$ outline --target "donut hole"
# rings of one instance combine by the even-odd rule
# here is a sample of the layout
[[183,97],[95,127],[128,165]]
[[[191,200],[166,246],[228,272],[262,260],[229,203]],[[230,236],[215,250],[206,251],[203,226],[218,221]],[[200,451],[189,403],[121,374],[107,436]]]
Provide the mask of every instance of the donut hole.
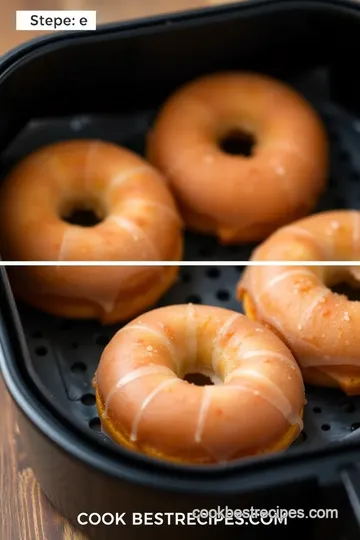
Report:
[[346,297],[350,301],[360,301],[360,289],[359,285],[356,286],[347,282],[343,281],[341,281],[329,287],[331,291],[335,293]]
[[210,377],[202,373],[196,372],[192,372],[194,373],[189,373],[184,376],[184,380],[191,384],[198,386],[203,386],[212,385],[214,384]]
[[105,213],[99,205],[93,202],[80,201],[65,204],[60,214],[61,219],[69,224],[84,227],[93,227],[102,222],[105,216]]
[[226,133],[220,138],[219,145],[220,148],[224,153],[232,155],[239,155],[243,156],[248,157],[252,156],[254,147],[256,143],[255,139],[253,135],[243,130],[238,128],[230,130]]

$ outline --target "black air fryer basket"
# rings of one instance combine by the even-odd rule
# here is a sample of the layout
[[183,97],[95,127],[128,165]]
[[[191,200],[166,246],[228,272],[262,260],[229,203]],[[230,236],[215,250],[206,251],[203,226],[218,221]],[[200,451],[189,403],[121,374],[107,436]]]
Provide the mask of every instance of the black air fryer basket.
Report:
[[[1,310],[0,333],[0,364],[5,382],[17,408],[19,426],[34,471],[45,494],[61,513],[75,523],[79,513],[127,513],[128,525],[83,526],[90,535],[99,539],[169,537],[214,538],[221,534],[232,537],[257,538],[281,533],[286,539],[297,528],[310,539],[325,535],[330,539],[350,540],[358,537],[360,478],[360,440],[341,441],[360,425],[360,398],[349,399],[337,390],[308,388],[304,433],[286,453],[210,468],[184,467],[149,459],[117,447],[101,433],[91,381],[104,347],[119,326],[103,327],[96,322],[60,320],[14,301],[5,268],[0,269]],[[145,135],[157,111],[170,92],[184,82],[202,74],[229,69],[246,69],[268,73],[293,84],[311,101],[324,119],[331,141],[331,174],[328,188],[317,209],[360,208],[360,78],[357,73],[357,61],[360,51],[360,4],[348,1],[267,0],[256,1],[105,27],[91,33],[72,33],[38,39],[5,56],[0,66],[0,153],[2,176],[16,162],[37,147],[56,140],[80,137],[110,139],[142,153]],[[161,301],[161,305],[189,302],[209,304],[242,310],[235,298],[235,286],[244,268],[235,266],[217,267],[216,260],[247,260],[254,246],[227,248],[204,236],[188,234],[186,240],[186,260],[211,260],[208,267],[184,267],[177,282]],[[287,526],[234,525],[224,521],[212,526],[130,526],[131,512],[188,512],[219,507],[237,509],[254,508],[315,509],[339,509],[339,519],[289,519]]]

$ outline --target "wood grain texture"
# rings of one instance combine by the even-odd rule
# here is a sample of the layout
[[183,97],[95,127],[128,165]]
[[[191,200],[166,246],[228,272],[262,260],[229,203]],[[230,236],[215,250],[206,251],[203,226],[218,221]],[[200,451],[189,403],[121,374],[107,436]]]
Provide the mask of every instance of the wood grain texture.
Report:
[[[85,540],[84,534],[78,532],[63,518],[55,510],[42,493],[29,465],[19,432],[16,426],[15,411],[0,375],[0,408],[2,415],[0,426],[0,540]],[[15,10],[58,10],[62,9],[83,10],[97,10],[98,24],[135,18],[223,3],[230,3],[235,0],[80,0],[18,0],[10,1],[0,0],[0,11],[1,30],[0,35],[0,54],[30,39],[39,36],[42,32],[19,32],[15,30]]]
[[17,427],[15,410],[0,376],[0,409],[2,413],[2,419],[0,423],[0,507],[1,511],[0,526],[0,540],[86,540],[84,536],[78,532],[63,518],[57,512],[42,493],[28,463],[21,436]]

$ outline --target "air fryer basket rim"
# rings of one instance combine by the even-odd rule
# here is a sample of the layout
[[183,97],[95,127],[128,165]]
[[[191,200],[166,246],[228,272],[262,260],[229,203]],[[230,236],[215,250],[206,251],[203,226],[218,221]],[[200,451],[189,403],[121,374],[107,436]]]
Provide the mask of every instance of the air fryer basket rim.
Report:
[[[348,449],[347,460],[354,457],[359,445],[353,441],[334,445],[334,447],[314,450],[308,456],[299,451],[285,458],[278,455],[260,460],[247,460],[233,466],[228,466],[224,469],[212,470],[212,475],[208,477],[210,470],[203,469],[198,470],[162,464],[157,467],[151,461],[151,470],[142,469],[144,483],[155,482],[159,485],[163,484],[166,489],[189,489],[201,491],[207,488],[206,481],[200,486],[200,479],[216,481],[216,475],[239,474],[243,482],[244,477],[253,475],[257,484],[257,476],[262,475],[261,484],[264,485],[264,477],[268,473],[272,474],[274,466],[282,469],[286,477],[293,478],[294,474],[303,477],[307,461],[318,462],[320,471],[325,463],[336,466],[342,461],[341,456]],[[40,431],[55,444],[78,459],[112,476],[128,477],[132,482],[139,482],[139,476],[131,474],[130,464],[125,463],[121,470],[119,461],[108,459],[103,455],[101,457],[80,439],[76,439],[75,433],[67,433],[67,438],[59,436],[56,430],[56,421],[49,411],[42,409],[36,397],[26,385],[25,380],[21,380],[21,374],[11,354],[7,336],[1,335],[2,344],[0,358],[0,367],[7,387],[15,403],[36,427]],[[291,5],[300,8],[316,7],[325,9],[331,7],[338,9],[351,8],[354,14],[360,14],[360,6],[351,0],[288,0],[272,0],[268,2],[261,0],[251,0],[241,6],[230,5],[207,10],[195,11],[203,17],[224,11],[226,13],[248,8],[258,9],[262,7],[280,6],[286,9]],[[40,53],[47,45],[64,43],[80,36],[63,35],[46,37],[19,48],[5,57],[4,61],[10,68],[11,59],[17,60],[21,51],[24,57],[34,51]],[[135,28],[137,23],[133,21],[124,25],[105,25],[97,31],[97,36],[106,30],[118,31],[122,28]],[[190,480],[186,479],[186,487],[177,475],[191,470],[194,476],[199,475],[193,485],[189,485]],[[181,20],[184,13],[170,15],[173,20]],[[1,267],[2,280],[6,280],[6,271]],[[298,471],[289,471],[296,462],[298,466]],[[150,18],[150,23],[155,24],[160,18]],[[161,16],[162,21],[169,20],[169,15]],[[168,476],[156,475],[166,471]],[[185,16],[195,16],[193,11]]]
[[243,3],[239,0],[239,2],[213,6],[206,6],[166,13],[162,13],[116,22],[101,23],[94,32],[77,31],[54,33],[33,38],[11,49],[0,57],[0,76],[4,70],[20,58],[47,45],[56,44],[66,41],[91,40],[98,35],[106,35],[135,29],[139,30],[150,27],[172,23],[186,22],[204,17],[208,20],[212,15],[217,16],[222,13],[226,15],[240,10],[244,12],[250,10],[262,8],[266,9],[278,6],[282,9],[306,8],[310,7],[329,8],[334,7],[338,10],[343,8],[358,11],[357,0],[247,0]]
[[213,16],[219,18],[219,15],[231,16],[236,12],[241,14],[248,13],[257,13],[260,9],[268,11],[275,9],[287,10],[294,9],[312,9],[331,10],[347,12],[360,16],[359,6],[357,0],[247,0],[243,3],[239,2],[215,6],[203,7],[169,13],[161,14],[116,22],[103,23],[99,25],[95,31],[87,32],[82,31],[62,32],[33,38],[11,49],[0,57],[0,83],[8,68],[14,68],[14,64],[25,59],[29,54],[46,51],[48,46],[51,47],[68,43],[87,42],[113,34],[123,34],[127,31],[134,31],[139,32],[149,29],[151,30],[159,26],[169,26],[192,22],[209,22]]
[[[152,16],[133,20],[102,24],[95,31],[87,32],[62,32],[57,35],[41,36],[17,47],[0,58],[0,87],[13,72],[24,63],[30,62],[38,57],[68,45],[92,43],[96,40],[106,39],[114,33],[124,37],[135,32],[139,35],[159,29],[171,32],[173,29],[192,24],[198,25],[227,20],[235,15],[243,17],[274,12],[280,10],[284,11],[314,9],[328,12],[333,11],[337,13],[349,13],[353,16],[359,16],[359,6],[355,0],[247,0],[246,2],[216,6],[208,8],[204,7],[196,9]],[[22,111],[23,118],[11,123],[7,127],[3,127],[0,138],[0,153],[16,137],[29,120],[26,114]]]

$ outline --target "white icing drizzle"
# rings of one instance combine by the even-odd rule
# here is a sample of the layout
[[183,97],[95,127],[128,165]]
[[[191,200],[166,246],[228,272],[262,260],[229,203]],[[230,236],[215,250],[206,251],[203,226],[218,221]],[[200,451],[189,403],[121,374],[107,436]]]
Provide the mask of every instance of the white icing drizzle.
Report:
[[241,360],[248,360],[254,358],[263,357],[274,358],[284,363],[293,370],[297,370],[295,366],[286,355],[279,353],[271,351],[265,350],[258,350],[254,350],[245,352],[241,354]]
[[360,213],[354,211],[353,214],[353,233],[352,237],[353,241],[353,253],[355,256],[359,253],[360,249]]
[[316,247],[319,252],[322,253],[325,259],[332,259],[332,249],[329,249],[326,243],[321,244],[315,234],[297,225],[290,225],[283,229],[283,232],[288,232],[293,233],[296,235],[301,236],[311,241]]
[[266,293],[273,287],[284,280],[292,276],[299,275],[305,275],[313,278],[315,274],[308,270],[302,269],[294,269],[296,270],[292,270],[286,271],[272,278],[272,279],[268,281],[266,285],[260,293],[259,292],[258,298],[265,294]]
[[197,341],[197,336],[196,313],[195,308],[193,304],[189,303],[187,307],[187,343],[188,359],[187,364],[189,367],[189,360],[193,366],[196,364],[197,356],[197,350],[198,346]]
[[[211,447],[201,440],[201,444],[218,463],[226,463],[228,459],[238,451],[239,447],[238,445],[232,445],[232,447],[222,448],[217,448]],[[252,395],[261,397],[271,405],[284,414],[283,408],[279,409],[279,404],[277,400],[273,400],[268,396],[264,396],[256,389],[240,384],[228,385],[224,388],[225,391],[232,390],[250,393]],[[298,425],[301,431],[303,428],[303,422],[300,416],[291,414],[291,408],[290,411],[289,418],[284,417],[292,424]],[[202,409],[208,408],[207,398],[203,397]],[[201,422],[199,414],[199,420],[200,426],[204,422],[203,418],[205,418],[204,412],[201,412]],[[288,406],[286,403],[286,411],[288,411]],[[295,420],[293,423],[288,419]]]
[[137,439],[137,435],[140,422],[144,413],[146,409],[154,398],[163,390],[175,382],[177,382],[181,380],[175,377],[174,378],[165,380],[159,383],[159,385],[146,397],[141,406],[137,414],[134,419],[130,436],[130,440],[134,443]]
[[70,238],[74,233],[77,230],[73,227],[67,227],[65,230],[59,250],[58,257],[58,262],[67,260],[66,255],[67,248]]
[[310,303],[306,310],[304,312],[302,317],[301,326],[306,326],[310,319],[313,314],[313,313],[317,306],[323,302],[331,293],[331,291],[327,289],[323,288],[316,293],[315,297]]
[[[258,395],[267,401],[283,414],[283,415],[291,425],[296,424],[302,427],[302,420],[300,417],[298,412],[294,413],[291,404],[279,387],[267,377],[253,370],[249,369],[238,368],[230,374],[225,382],[228,383],[234,378],[240,376],[247,379],[260,380],[264,382],[269,390],[269,393],[263,394],[258,390],[255,391],[255,395]],[[228,385],[227,388],[233,388],[237,385]]]
[[171,208],[161,203],[156,201],[152,201],[147,199],[137,197],[139,198],[130,198],[126,200],[127,205],[128,204],[136,203],[155,208],[157,210],[162,213],[166,215],[181,225],[182,222],[178,214]]
[[212,353],[212,366],[215,373],[217,372],[222,351],[222,349],[219,344],[222,338],[229,330],[233,324],[235,320],[239,318],[241,314],[235,313],[228,317],[228,318],[219,330],[216,336],[214,345]]
[[110,215],[107,219],[112,221],[118,225],[121,228],[130,234],[134,241],[137,242],[141,240],[147,245],[151,253],[153,253],[154,260],[161,260],[161,259],[154,243],[150,241],[148,237],[142,229],[136,225],[130,220],[121,216],[115,215]]
[[159,174],[156,171],[150,167],[146,165],[139,165],[141,166],[132,167],[116,176],[111,182],[109,186],[111,190],[118,187],[122,184],[130,179],[136,175],[146,172],[157,175]]
[[264,304],[259,305],[260,303],[258,297],[255,292],[256,288],[255,286],[254,288],[254,272],[253,272],[251,273],[250,274],[250,286],[249,290],[251,290],[252,297],[255,305],[259,313],[262,312],[262,318],[267,320],[267,322],[269,322],[280,332],[284,333],[283,325],[278,321],[276,317],[272,315],[272,316],[269,315],[263,305]]
[[138,379],[144,377],[151,375],[163,373],[165,374],[172,375],[174,379],[176,376],[173,371],[166,367],[161,365],[149,365],[140,367],[130,372],[123,377],[115,384],[113,389],[108,393],[104,406],[103,418],[106,418],[107,416],[109,405],[111,399],[117,391],[117,390]]
[[203,386],[203,396],[201,402],[199,414],[194,437],[195,442],[201,443],[203,431],[205,426],[206,417],[208,412],[211,401],[211,386]]
[[178,374],[180,367],[180,359],[176,352],[175,347],[168,337],[167,337],[165,333],[160,330],[150,327],[145,324],[132,324],[122,328],[120,332],[131,330],[138,330],[149,333],[153,335],[161,341],[161,342],[168,350],[171,356],[172,361],[176,367]]

